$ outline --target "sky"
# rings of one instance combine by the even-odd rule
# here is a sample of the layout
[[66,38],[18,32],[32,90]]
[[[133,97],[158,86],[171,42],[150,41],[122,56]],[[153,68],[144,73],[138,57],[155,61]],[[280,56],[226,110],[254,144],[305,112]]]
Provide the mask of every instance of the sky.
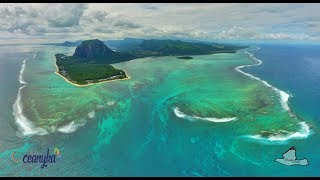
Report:
[[243,41],[280,40],[309,41],[315,42],[320,41],[320,3],[273,3],[176,3],[122,3],[116,4],[108,3],[104,4],[100,3],[96,4],[92,3],[86,4],[77,3],[67,4],[56,4],[34,3],[20,4],[0,3],[0,44],[47,43],[92,39],[108,40],[115,39],[121,39],[129,37],[138,38],[174,38],[204,40],[214,41],[233,40]]

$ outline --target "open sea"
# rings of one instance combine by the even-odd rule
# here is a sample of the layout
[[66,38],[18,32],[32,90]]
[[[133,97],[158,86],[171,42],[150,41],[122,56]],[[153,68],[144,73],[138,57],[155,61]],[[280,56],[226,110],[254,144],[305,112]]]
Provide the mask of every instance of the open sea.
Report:
[[[54,57],[55,53],[66,53],[71,55],[76,48],[44,45],[0,45],[0,176],[320,176],[319,136],[320,118],[319,104],[320,98],[320,45],[310,44],[261,44],[252,45],[233,54],[226,53],[196,56],[191,59],[178,59],[174,56],[142,58],[112,65],[118,68],[125,70],[131,78],[127,80],[107,82],[85,87],[77,87],[67,82],[55,73],[56,69]],[[308,166],[286,166],[274,161],[292,146],[296,147],[298,159],[308,158]],[[47,163],[45,167],[41,168],[42,163],[24,163],[24,155],[45,155],[48,149],[52,155],[57,147],[60,151],[60,155],[54,163]]]

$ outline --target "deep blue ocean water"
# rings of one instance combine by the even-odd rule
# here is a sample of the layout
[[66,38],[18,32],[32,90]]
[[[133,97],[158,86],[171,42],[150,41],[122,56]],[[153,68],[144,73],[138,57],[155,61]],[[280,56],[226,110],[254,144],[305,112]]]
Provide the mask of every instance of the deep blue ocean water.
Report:
[[294,44],[255,44],[262,49],[254,52],[255,56],[264,62],[259,66],[257,66],[246,68],[245,71],[250,73],[265,80],[274,86],[291,94],[289,101],[291,109],[297,114],[309,119],[313,120],[320,124],[320,110],[319,106],[320,98],[320,45]]
[[[143,175],[148,176],[320,176],[318,144],[320,138],[317,132],[306,139],[296,140],[284,145],[275,145],[251,144],[243,150],[242,155],[247,155],[257,161],[268,158],[268,164],[257,166],[243,156],[244,159],[238,158],[233,158],[222,161],[212,156],[216,153],[223,155],[226,151],[224,149],[224,134],[218,134],[214,137],[210,136],[204,137],[194,149],[185,149],[184,145],[178,151],[182,151],[178,156],[169,149],[164,149],[155,141],[150,143],[147,150],[136,151],[144,143],[144,138],[149,135],[149,129],[144,127],[157,127],[157,122],[153,121],[143,122],[148,117],[143,113],[153,111],[150,107],[140,101],[134,101],[132,106],[137,106],[141,109],[117,135],[113,137],[111,146],[102,145],[97,148],[99,152],[94,151],[97,139],[103,143],[104,139],[98,136],[99,126],[103,127],[103,123],[109,121],[102,118],[95,121],[88,122],[83,128],[79,128],[76,132],[67,134],[52,134],[48,136],[34,136],[30,138],[21,138],[16,135],[17,128],[12,113],[12,106],[20,86],[17,80],[22,62],[26,57],[31,58],[34,51],[41,51],[39,47],[24,48],[12,46],[0,49],[0,82],[1,86],[0,93],[0,176],[66,176],[70,175],[77,176],[139,176]],[[251,52],[264,63],[259,66],[243,67],[243,71],[247,72],[266,81],[270,84],[293,95],[289,100],[290,107],[294,113],[316,128],[320,127],[320,113],[318,104],[320,99],[320,45],[292,44],[253,44],[261,49]],[[33,151],[37,149],[43,150],[48,145],[61,147],[63,158],[61,164],[50,164],[47,169],[42,170],[37,166],[32,165],[20,166],[12,162],[10,157],[12,152],[24,149]],[[281,166],[273,162],[273,157],[264,157],[256,151],[254,156],[246,154],[246,150],[250,149],[252,145],[264,147],[271,150],[278,149],[272,153],[281,156],[282,151],[296,145],[298,158],[308,158],[310,165],[306,167],[297,166],[293,167]],[[175,136],[180,136],[181,129],[170,129]],[[157,135],[149,137],[157,137],[158,131],[150,131]],[[135,159],[139,154],[143,154],[140,159]],[[188,144],[184,142],[171,142],[175,143]],[[41,60],[41,52],[37,57]],[[160,150],[164,154],[159,154]]]

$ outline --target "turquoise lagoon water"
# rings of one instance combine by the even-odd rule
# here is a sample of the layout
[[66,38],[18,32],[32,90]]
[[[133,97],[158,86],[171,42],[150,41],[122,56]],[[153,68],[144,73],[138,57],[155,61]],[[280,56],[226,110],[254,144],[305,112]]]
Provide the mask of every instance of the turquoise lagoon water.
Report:
[[[72,53],[75,48],[48,46],[0,46],[0,82],[3,86],[1,90],[0,130],[0,175],[5,176],[315,176],[319,175],[317,163],[320,159],[316,148],[319,139],[317,113],[311,108],[304,108],[303,99],[320,97],[315,93],[309,93],[306,98],[301,92],[302,86],[297,90],[285,83],[294,73],[285,74],[278,80],[274,74],[282,75],[291,63],[298,69],[306,65],[303,58],[290,58],[291,46],[274,46],[256,45],[233,54],[219,54],[195,56],[190,60],[178,59],[174,57],[143,58],[113,65],[119,68],[125,70],[132,79],[110,82],[84,87],[76,87],[54,73],[56,69],[53,58],[56,53]],[[28,164],[12,161],[11,154],[16,151],[16,157],[21,159],[24,154],[44,154],[48,148],[53,151],[56,146],[61,150],[61,159],[56,163],[48,164],[47,168],[40,169],[41,164]],[[292,146],[296,146],[298,158],[308,158],[310,164],[304,167],[300,166],[286,167],[273,161]],[[306,50],[298,53],[308,55],[307,61],[317,65],[318,54],[309,54]],[[278,53],[271,48],[283,50],[278,52],[282,63],[272,63]],[[308,73],[301,70],[299,76],[304,76],[307,81]],[[314,88],[318,88],[319,84],[309,85]],[[290,83],[304,83],[296,80]]]

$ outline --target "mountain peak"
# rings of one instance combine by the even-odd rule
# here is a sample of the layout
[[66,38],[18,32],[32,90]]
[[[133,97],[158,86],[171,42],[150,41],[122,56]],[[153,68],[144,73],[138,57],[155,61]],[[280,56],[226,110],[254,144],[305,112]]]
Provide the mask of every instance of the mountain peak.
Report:
[[83,58],[93,58],[102,57],[106,55],[111,55],[109,54],[115,53],[105,45],[104,42],[103,42],[98,39],[93,39],[91,40],[85,40],[77,47],[73,56]]

